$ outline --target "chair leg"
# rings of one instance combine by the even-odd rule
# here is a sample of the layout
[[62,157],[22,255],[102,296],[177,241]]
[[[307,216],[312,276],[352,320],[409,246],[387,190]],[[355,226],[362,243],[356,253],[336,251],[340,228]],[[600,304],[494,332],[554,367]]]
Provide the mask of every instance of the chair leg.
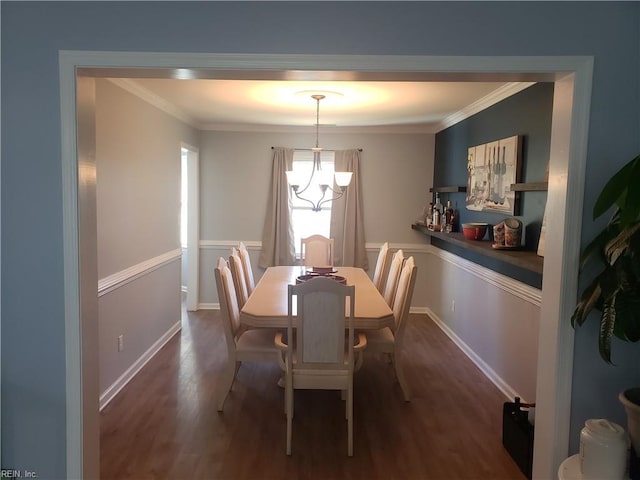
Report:
[[287,385],[285,396],[285,402],[287,410],[287,416],[286,449],[286,454],[291,455],[292,424],[293,412],[293,390],[291,386]]
[[353,456],[353,386],[349,386],[347,393],[347,410],[348,444],[348,455],[349,457]]
[[364,355],[361,351],[356,354],[355,359],[354,372],[356,372],[360,370],[362,366],[363,362],[363,359]]
[[223,411],[224,403],[232,387],[240,362],[229,362],[226,367],[224,374],[222,383],[218,398],[218,411]]
[[402,390],[405,401],[408,402],[411,400],[410,388],[409,390],[408,384],[404,375],[404,371],[400,360],[396,354],[392,354],[391,358],[393,363],[398,381]]

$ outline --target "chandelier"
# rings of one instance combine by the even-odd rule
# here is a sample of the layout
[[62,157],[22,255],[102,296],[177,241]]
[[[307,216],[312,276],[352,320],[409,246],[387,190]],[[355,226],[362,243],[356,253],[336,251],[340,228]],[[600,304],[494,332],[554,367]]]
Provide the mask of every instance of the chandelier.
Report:
[[[299,172],[291,171],[286,171],[287,181],[297,198],[309,203],[316,212],[321,210],[322,205],[342,197],[351,180],[352,172],[335,172],[332,176],[330,171],[322,171],[321,158],[321,153],[322,149],[319,145],[318,135],[319,127],[319,112],[320,100],[324,99],[326,95],[318,94],[310,95],[316,102],[316,139],[315,146],[311,149],[313,153],[313,163],[310,177],[306,180],[300,178]],[[312,193],[316,188],[309,188],[317,186],[319,188],[321,197],[315,200],[302,195],[306,192]],[[327,198],[327,191],[331,192],[329,198]],[[337,187],[333,187],[334,179]],[[299,187],[304,184],[303,188]]]

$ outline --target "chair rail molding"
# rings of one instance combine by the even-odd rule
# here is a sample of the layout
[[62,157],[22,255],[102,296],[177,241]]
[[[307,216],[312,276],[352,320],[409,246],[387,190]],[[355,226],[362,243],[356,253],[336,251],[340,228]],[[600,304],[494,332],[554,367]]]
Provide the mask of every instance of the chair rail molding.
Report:
[[[237,247],[240,240],[200,240],[199,245],[200,249],[224,249],[233,247]],[[402,249],[406,252],[423,253],[430,253],[430,245],[419,243],[390,243],[390,249],[395,250]],[[378,252],[384,242],[365,242],[365,250],[369,252]],[[262,241],[243,241],[248,250],[260,250],[262,247]]]
[[444,250],[429,245],[429,253],[470,273],[490,284],[522,299],[538,307],[542,305],[542,290],[537,289],[507,276],[501,274]]
[[100,297],[117,289],[161,267],[181,258],[182,254],[182,249],[178,248],[144,261],[108,276],[98,281],[98,296]]
[[235,247],[237,248],[240,241],[243,241],[248,250],[260,250],[262,247],[262,241],[229,240],[200,240],[199,245],[199,249],[223,249]]

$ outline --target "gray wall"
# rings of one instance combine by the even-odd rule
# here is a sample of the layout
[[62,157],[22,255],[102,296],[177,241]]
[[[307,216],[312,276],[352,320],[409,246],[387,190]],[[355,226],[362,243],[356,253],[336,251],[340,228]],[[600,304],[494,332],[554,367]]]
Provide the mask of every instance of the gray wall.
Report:
[[[107,80],[97,79],[96,84],[96,135],[97,253],[98,279],[113,277],[120,279],[117,288],[99,294],[99,390],[101,395],[112,385],[165,334],[180,321],[181,309],[180,282],[181,261],[177,256],[167,265],[156,266],[152,259],[179,249],[181,156],[180,141],[196,145],[200,133]],[[125,348],[118,352],[118,338],[122,334]],[[135,267],[150,262],[149,267]]]
[[430,280],[428,287],[422,294],[422,300],[427,302],[429,315],[500,389],[508,399],[518,396],[525,402],[534,402],[536,398],[538,348],[540,317],[540,291],[464,260],[434,246],[427,257],[425,268]]
[[[315,143],[315,134],[304,133],[203,131],[200,152],[201,211],[200,239],[204,241],[258,242],[262,240],[263,223],[266,214],[272,165],[272,146],[307,148]],[[434,134],[421,133],[378,133],[359,131],[346,133],[320,133],[321,145],[328,149],[362,148],[361,175],[364,209],[365,239],[367,243],[381,244],[386,241],[396,245],[416,241],[409,226],[419,215],[427,199],[428,187],[432,183]],[[227,246],[220,248],[204,248],[200,263],[200,303],[217,303],[217,298],[212,273],[218,255],[228,256],[229,250]],[[263,272],[253,263],[254,274],[258,276]],[[375,267],[375,251],[369,270]],[[427,272],[419,272],[419,277],[425,277]],[[419,306],[425,303],[413,302]]]
[[[640,4],[633,2],[409,2],[400,6],[398,2],[252,2],[148,2],[122,3],[100,2],[1,2],[2,166],[1,178],[2,206],[2,466],[35,469],[41,478],[64,478],[66,473],[64,305],[63,278],[61,150],[58,50],[150,51],[173,52],[425,55],[591,55],[595,59],[585,187],[583,245],[597,232],[590,213],[598,191],[613,172],[640,151],[640,64]],[[574,448],[580,427],[586,418],[623,416],[615,397],[619,390],[640,381],[640,351],[636,345],[614,345],[614,366],[604,366],[597,353],[597,324],[592,321],[576,333],[571,436]],[[483,25],[500,25],[500,29],[478,28]]]
[[98,277],[102,278],[141,262],[180,247],[179,231],[180,215],[181,141],[197,145],[200,131],[181,122],[107,80],[99,78],[96,82],[96,139],[98,258]]
[[[307,149],[315,143],[315,134],[300,133],[203,131],[200,151],[201,173],[201,214],[200,237],[204,240],[222,240],[237,239],[253,241],[261,241],[272,168],[272,145]],[[413,240],[409,226],[420,214],[428,195],[428,187],[432,184],[434,135],[423,133],[408,134],[359,131],[343,133],[320,133],[322,147],[329,149],[362,148],[361,176],[364,210],[365,236],[367,242],[405,242]]]

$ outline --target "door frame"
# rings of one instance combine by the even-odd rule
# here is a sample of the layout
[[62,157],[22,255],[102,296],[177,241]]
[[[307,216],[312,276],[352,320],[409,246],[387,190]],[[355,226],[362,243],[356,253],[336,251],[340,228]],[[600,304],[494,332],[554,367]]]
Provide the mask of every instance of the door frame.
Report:
[[198,309],[199,301],[199,208],[199,149],[182,141],[181,148],[187,150],[187,181],[188,185],[187,244],[187,250],[186,307],[188,311],[194,311]]
[[[82,86],[76,79],[79,71],[83,76],[114,76],[114,69],[167,69],[179,74],[180,69],[211,69],[213,73],[231,71],[241,74],[259,71],[264,75],[296,71],[306,79],[315,74],[333,72],[335,79],[402,73],[404,79],[418,78],[444,81],[465,77],[468,81],[555,81],[546,221],[555,229],[548,229],[544,262],[536,396],[536,435],[534,448],[534,478],[555,478],[560,462],[568,455],[574,332],[568,321],[576,301],[578,260],[572,252],[579,251],[592,83],[593,56],[352,56],[352,55],[194,54],[194,53],[60,51],[61,136],[62,136],[63,242],[64,242],[65,348],[66,348],[67,477],[96,477],[99,471],[99,457],[94,454],[98,444],[98,409],[87,411],[92,396],[98,394],[86,385],[92,385],[88,378],[98,375],[93,369],[96,362],[87,356],[86,346],[95,341],[91,328],[85,328],[97,319],[82,313],[87,304],[91,308],[93,300],[81,287],[98,285],[95,265],[90,265],[91,257],[79,254],[83,251],[95,251],[95,245],[84,245],[91,237],[85,234],[92,220],[81,214],[88,198],[95,196],[95,183],[82,184],[87,169],[96,168],[77,151],[76,88]],[[86,308],[87,313],[98,309]]]

